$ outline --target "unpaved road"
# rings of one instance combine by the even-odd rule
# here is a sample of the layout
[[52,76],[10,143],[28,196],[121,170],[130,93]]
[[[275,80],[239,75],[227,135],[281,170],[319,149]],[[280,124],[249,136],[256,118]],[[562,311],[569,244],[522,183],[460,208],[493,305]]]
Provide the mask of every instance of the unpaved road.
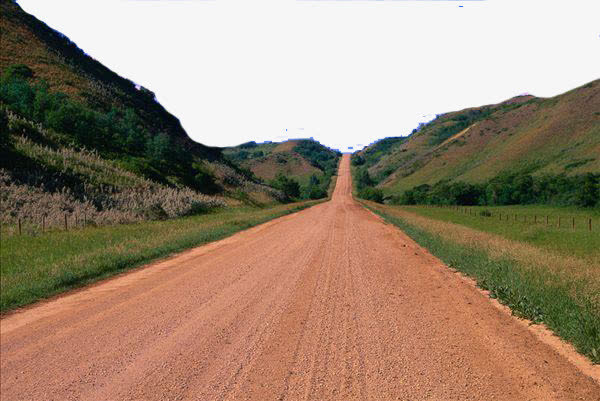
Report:
[[600,387],[515,319],[498,308],[478,290],[439,263],[395,228],[386,225],[351,199],[349,160],[345,155],[333,200],[134,272],[4,318],[1,322],[1,400],[397,400],[421,400],[490,399],[503,400],[600,399]]

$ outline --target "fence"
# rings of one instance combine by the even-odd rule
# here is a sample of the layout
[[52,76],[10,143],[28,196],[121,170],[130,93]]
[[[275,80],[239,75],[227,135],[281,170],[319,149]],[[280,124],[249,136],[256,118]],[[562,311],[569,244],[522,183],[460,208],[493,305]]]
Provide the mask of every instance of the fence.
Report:
[[475,210],[471,207],[448,205],[423,205],[429,208],[439,208],[455,210],[466,215],[483,217],[488,218],[496,218],[502,221],[508,221],[537,224],[544,224],[547,226],[555,226],[558,228],[570,228],[574,230],[582,225],[589,231],[593,231],[592,217],[581,217],[577,218],[572,216],[551,216],[547,214],[538,215],[536,214],[531,215],[506,212],[495,212],[485,209],[479,210]]
[[[58,230],[63,231],[67,231],[88,226],[89,225],[97,225],[94,221],[88,219],[86,214],[81,215],[65,213],[58,221],[56,217],[50,221],[44,216],[41,217],[40,221],[35,221],[34,219],[24,218],[19,218],[15,219],[14,224],[8,224],[2,223],[3,227],[3,234],[21,235],[26,234],[42,234],[50,231],[54,231]],[[5,229],[8,225],[8,230]]]

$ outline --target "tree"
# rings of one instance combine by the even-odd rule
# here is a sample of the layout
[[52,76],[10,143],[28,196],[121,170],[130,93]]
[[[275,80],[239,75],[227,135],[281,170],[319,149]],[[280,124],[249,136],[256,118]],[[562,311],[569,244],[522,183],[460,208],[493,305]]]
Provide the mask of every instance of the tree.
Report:
[[295,180],[287,177],[280,172],[276,177],[274,181],[272,182],[272,186],[282,191],[286,197],[286,198],[291,199],[298,198],[300,195],[300,187],[299,183]]
[[587,207],[591,207],[597,205],[599,202],[600,196],[600,192],[598,180],[593,174],[589,173],[583,177],[583,182],[579,187],[575,195],[575,199],[578,206]]
[[146,145],[146,156],[152,161],[161,164],[165,164],[169,160],[169,156],[171,143],[169,136],[163,133],[159,133],[158,135],[152,136],[147,140]]

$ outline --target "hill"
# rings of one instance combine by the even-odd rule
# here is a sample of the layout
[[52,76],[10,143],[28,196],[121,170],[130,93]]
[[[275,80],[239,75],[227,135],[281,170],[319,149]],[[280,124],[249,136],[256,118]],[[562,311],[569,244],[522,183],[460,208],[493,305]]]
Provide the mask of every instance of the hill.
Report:
[[190,139],[176,118],[160,105],[151,91],[119,76],[86,54],[66,37],[22,10],[15,2],[3,0],[0,4],[0,33],[2,37],[0,97],[1,152],[0,169],[3,198],[3,220],[31,213],[42,204],[63,210],[83,210],[103,221],[128,221],[149,218],[160,218],[192,213],[210,207],[247,201],[251,203],[264,203],[284,199],[281,192],[260,183],[247,171],[223,157],[220,149],[205,146]]
[[262,180],[276,187],[281,187],[281,180],[292,179],[299,183],[302,198],[317,198],[324,197],[330,184],[331,177],[335,174],[341,153],[330,149],[316,141],[309,139],[298,139],[277,143],[270,142],[264,143],[250,142],[234,147],[224,149],[224,154],[231,160],[249,170]]
[[[376,143],[354,154],[354,164],[364,165],[372,179],[389,195],[397,195],[416,187],[424,185],[426,190],[436,185],[461,182],[486,187],[490,182],[497,181],[513,182],[519,176],[528,182],[544,185],[562,182],[568,190],[583,183],[588,172],[592,175],[591,181],[597,182],[600,169],[600,79],[565,93],[551,98],[540,98],[532,96],[520,96],[498,104],[471,108],[439,115],[433,121],[422,125],[406,138],[397,139],[388,144],[388,139]],[[522,203],[513,198],[509,203]],[[569,203],[568,199],[563,198],[558,201]],[[472,203],[482,200],[472,199]]]

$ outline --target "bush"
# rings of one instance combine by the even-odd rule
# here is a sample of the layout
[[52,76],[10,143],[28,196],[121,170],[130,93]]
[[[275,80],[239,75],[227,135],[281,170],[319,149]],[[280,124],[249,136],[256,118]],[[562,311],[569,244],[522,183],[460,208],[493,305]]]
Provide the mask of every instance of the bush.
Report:
[[308,197],[311,199],[321,199],[327,197],[327,191],[320,187],[316,186],[313,186],[309,188]]
[[351,158],[351,161],[352,165],[356,166],[360,166],[364,164],[365,162],[365,158],[358,154],[353,154]]
[[370,187],[366,187],[359,191],[358,196],[363,199],[373,201],[379,203],[383,203],[383,192],[381,189],[377,188]]
[[287,177],[280,173],[271,183],[274,188],[281,190],[288,199],[295,199],[300,197],[300,187],[299,183],[295,180]]

